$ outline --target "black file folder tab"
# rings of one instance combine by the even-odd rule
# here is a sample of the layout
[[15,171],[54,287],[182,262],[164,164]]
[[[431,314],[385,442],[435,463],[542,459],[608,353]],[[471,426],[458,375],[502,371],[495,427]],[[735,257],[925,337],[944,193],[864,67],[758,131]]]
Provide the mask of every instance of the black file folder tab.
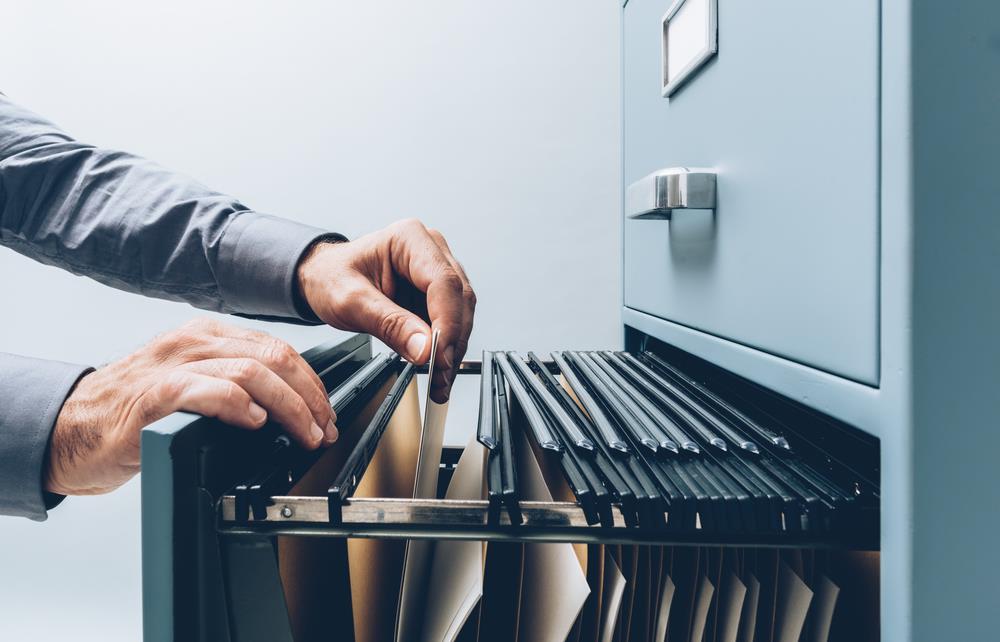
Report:
[[645,448],[655,453],[661,445],[650,433],[649,425],[652,421],[636,406],[627,402],[607,376],[599,369],[595,369],[586,357],[578,353],[565,353],[584,381],[583,389],[587,389],[597,397],[615,419],[622,435],[637,448]]
[[697,453],[698,448],[677,422],[658,407],[653,400],[645,395],[634,385],[613,368],[612,365],[597,355],[584,355],[594,366],[608,375],[624,396],[637,404],[642,413],[652,421],[652,426],[649,430],[658,440],[661,447],[671,452],[679,452],[679,448],[684,448]]
[[[604,479],[594,464],[593,449],[594,442],[585,434],[576,417],[571,414],[571,409],[563,396],[565,393],[548,370],[544,362],[533,353],[529,353],[529,368],[537,377],[547,394],[545,398],[550,405],[546,405],[541,408],[543,415],[547,415],[553,425],[553,429],[565,439],[570,439],[566,424],[571,424],[572,430],[577,434],[574,443],[586,442],[590,448],[574,449],[567,449],[559,461],[567,482],[582,508],[589,524],[600,522],[609,526],[613,525],[611,502],[613,490],[608,488]],[[557,420],[553,411],[557,408],[562,412],[562,421]]]
[[494,449],[497,443],[495,416],[496,412],[495,406],[496,398],[494,384],[495,378],[493,372],[493,353],[483,350],[481,372],[481,381],[479,419],[477,434],[478,442],[490,450]]
[[730,427],[726,423],[705,410],[629,353],[605,353],[607,359],[615,365],[638,385],[659,399],[683,422],[704,435],[720,435],[736,446],[754,453],[759,452],[757,445],[747,436]]
[[511,363],[507,353],[495,353],[495,361],[517,399],[521,402],[521,406],[526,416],[528,424],[541,448],[556,451],[561,451],[563,447],[561,442],[554,434],[536,406],[532,401],[531,395],[520,378],[520,374]]
[[[516,353],[508,353],[507,358],[521,376],[523,381],[542,407],[551,417],[557,428],[563,440],[581,449],[593,450],[593,442],[583,434],[536,376],[533,376],[532,371]],[[546,370],[542,364],[541,368]]]
[[[707,407],[711,408],[734,423],[741,424],[776,446],[789,449],[788,441],[782,436],[752,420],[740,411],[694,380],[686,376],[671,365],[653,353],[647,352],[641,356],[651,363],[660,368],[681,387],[685,388],[692,397],[701,400]],[[627,355],[633,363],[640,363],[633,355]]]
[[334,482],[327,491],[328,500],[329,518],[331,523],[339,523],[341,519],[341,507],[360,482],[373,456],[386,427],[401,399],[414,374],[414,366],[408,363],[401,372],[358,441]]
[[581,383],[577,375],[571,368],[561,352],[553,352],[552,356],[562,375],[576,394],[580,404],[587,413],[600,437],[609,448],[626,453],[628,448],[625,442],[609,421],[601,408]]
[[[482,447],[485,494],[482,500],[407,499],[352,497],[409,382],[421,370],[390,355],[368,360],[330,394],[338,415],[376,409],[322,497],[290,497],[285,495],[317,455],[306,456],[286,438],[277,437],[262,467],[220,500],[220,529],[229,532],[258,532],[377,537],[614,543],[671,543],[878,548],[878,441],[860,436],[831,452],[829,434],[853,435],[854,429],[770,394],[765,401],[758,390],[714,366],[689,362],[673,348],[645,347],[637,352],[556,351],[549,360],[531,352],[485,351],[481,364],[469,361],[457,370],[464,376],[481,375],[476,448]],[[546,482],[561,484],[551,495],[573,501],[530,502],[522,494],[517,463],[530,454],[546,469]],[[395,374],[396,378],[387,393],[384,383]],[[529,453],[517,452],[527,442]]]
[[[492,368],[490,374],[493,381],[491,388],[497,396],[489,403],[496,432],[497,446],[489,452],[487,481],[490,510],[489,524],[499,524],[500,507],[505,506],[511,525],[519,525],[524,522],[520,511],[516,470],[514,466],[514,451],[505,381],[502,372]],[[486,365],[484,360],[484,378]]]
[[329,397],[331,406],[338,416],[346,411],[349,406],[365,396],[365,392],[376,382],[381,382],[388,374],[390,364],[398,359],[398,355],[392,353],[374,357],[346,382],[335,390]]

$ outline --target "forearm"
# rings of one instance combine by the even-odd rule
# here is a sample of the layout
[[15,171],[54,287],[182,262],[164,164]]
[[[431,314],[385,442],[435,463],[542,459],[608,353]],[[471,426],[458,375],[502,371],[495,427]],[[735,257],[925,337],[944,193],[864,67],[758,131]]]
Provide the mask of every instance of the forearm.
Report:
[[46,453],[52,431],[64,402],[76,383],[90,369],[85,366],[35,359],[0,352],[0,515],[22,516],[37,520],[46,519],[46,509],[53,505],[52,496],[43,492],[43,479]]
[[79,143],[47,121],[18,106],[0,94],[0,242],[25,255],[124,290],[165,299],[184,301],[201,308],[221,312],[295,320],[304,317],[294,298],[295,267],[306,248],[324,234],[323,230],[250,211],[244,204],[139,157]]

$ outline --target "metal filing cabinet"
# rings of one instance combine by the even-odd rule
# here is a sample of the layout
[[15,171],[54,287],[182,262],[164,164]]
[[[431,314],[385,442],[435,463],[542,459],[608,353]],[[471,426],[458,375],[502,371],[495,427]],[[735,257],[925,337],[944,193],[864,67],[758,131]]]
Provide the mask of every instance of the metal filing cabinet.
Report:
[[[1000,226],[995,179],[1000,160],[1000,2],[937,3],[924,0],[851,0],[836,3],[724,0],[627,0],[623,7],[623,314],[627,350],[636,349],[653,336],[881,438],[882,486],[881,548],[882,636],[884,640],[997,639],[994,615],[1000,604],[990,579],[1000,566],[1000,555],[992,540],[1000,521],[994,508],[1000,496],[1000,468],[994,460],[1000,441],[1000,339]],[[681,80],[665,89],[673,73]]]

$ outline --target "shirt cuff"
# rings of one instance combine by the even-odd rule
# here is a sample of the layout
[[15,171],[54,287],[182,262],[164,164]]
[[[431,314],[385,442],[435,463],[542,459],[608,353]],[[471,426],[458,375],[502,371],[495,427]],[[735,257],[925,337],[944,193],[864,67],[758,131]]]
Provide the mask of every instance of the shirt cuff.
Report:
[[77,382],[90,368],[86,366],[30,358],[0,353],[0,464],[0,515],[20,516],[39,521],[46,520],[47,510],[59,502],[60,496],[43,492],[43,469],[50,437],[63,404]]
[[326,239],[345,242],[346,237],[317,228],[281,218],[254,212],[245,212],[235,216],[221,239],[218,264],[218,281],[222,300],[227,312],[246,315],[279,318],[286,318],[315,323],[316,319],[296,304],[296,269],[302,256],[315,242]]

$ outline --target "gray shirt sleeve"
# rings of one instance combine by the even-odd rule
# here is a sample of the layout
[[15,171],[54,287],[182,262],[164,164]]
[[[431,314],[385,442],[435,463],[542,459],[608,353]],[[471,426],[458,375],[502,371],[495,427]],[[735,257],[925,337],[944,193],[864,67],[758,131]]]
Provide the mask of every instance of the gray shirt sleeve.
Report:
[[59,496],[43,493],[42,478],[49,437],[63,403],[77,381],[90,369],[79,365],[35,359],[0,352],[0,515],[20,516],[40,521],[46,519],[46,510],[58,502]]
[[298,260],[312,242],[328,233],[324,230],[252,211],[240,202],[142,158],[77,142],[52,124],[0,95],[0,243],[29,257],[131,292],[188,303],[207,310],[297,321],[304,320],[294,298],[294,275]]
[[[28,257],[130,292],[188,303],[207,310],[296,322],[317,322],[296,299],[294,284],[296,266],[303,253],[319,238],[344,238],[316,228],[252,211],[240,202],[139,157],[78,142],[52,124],[0,95],[0,243]],[[0,513],[45,519],[45,504],[41,488],[41,472],[49,435],[64,399],[86,368],[0,354]]]

